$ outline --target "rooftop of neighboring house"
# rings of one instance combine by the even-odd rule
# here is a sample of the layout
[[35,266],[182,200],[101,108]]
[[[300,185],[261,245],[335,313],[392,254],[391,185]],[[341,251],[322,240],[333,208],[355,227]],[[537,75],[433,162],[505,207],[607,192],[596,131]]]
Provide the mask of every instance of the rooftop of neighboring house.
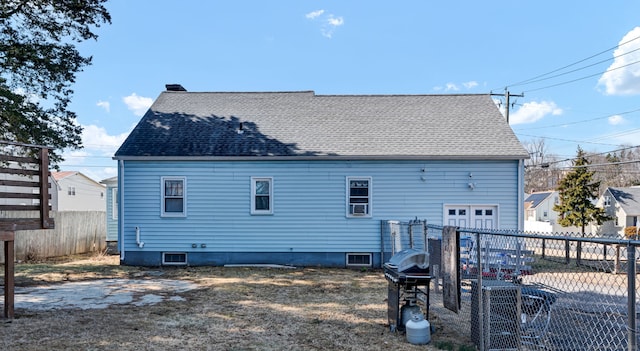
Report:
[[529,204],[528,208],[535,208],[546,199],[554,193],[553,191],[549,191],[545,192],[539,192],[533,193],[527,196],[525,200],[525,207],[527,203]]
[[282,92],[188,92],[178,85],[167,85],[167,91],[162,92],[115,154],[116,159],[144,158],[229,157],[331,158],[342,157],[353,159],[525,159],[529,156],[488,94],[432,95],[317,95],[312,91]]
[[64,178],[78,174],[78,172],[76,171],[61,171],[59,172],[51,172],[51,176],[57,181],[58,181]]
[[77,175],[82,177],[97,185],[102,187],[103,185],[89,177],[78,171],[62,171],[58,172],[51,172],[51,177],[57,182],[58,182],[63,179],[73,176]]
[[627,216],[636,216],[640,215],[640,187],[626,187],[616,188],[610,187],[604,192],[609,191],[616,201],[621,207],[623,209]]
[[101,184],[108,185],[116,185],[117,183],[118,177],[116,176],[108,178],[107,178],[100,181]]

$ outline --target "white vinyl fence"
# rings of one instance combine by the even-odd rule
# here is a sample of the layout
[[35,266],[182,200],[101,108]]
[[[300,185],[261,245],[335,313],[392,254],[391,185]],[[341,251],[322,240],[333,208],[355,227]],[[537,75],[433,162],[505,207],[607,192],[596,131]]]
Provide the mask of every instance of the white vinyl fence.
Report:
[[[64,211],[62,212],[52,212],[52,217],[55,221],[55,229],[16,231],[15,240],[15,258],[19,261],[35,260],[69,255],[103,251],[106,249],[106,211]],[[0,251],[0,263],[4,263],[4,253]]]

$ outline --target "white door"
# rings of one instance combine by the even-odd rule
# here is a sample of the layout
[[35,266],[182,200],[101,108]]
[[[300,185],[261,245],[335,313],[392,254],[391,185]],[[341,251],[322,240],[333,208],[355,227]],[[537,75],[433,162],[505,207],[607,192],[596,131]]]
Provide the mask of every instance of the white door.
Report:
[[450,226],[455,226],[463,228],[469,227],[470,220],[469,213],[469,206],[445,206],[445,219],[444,223]]
[[471,220],[474,228],[487,229],[497,229],[497,221],[496,206],[472,206],[471,211]]
[[444,222],[446,225],[455,226],[463,228],[496,229],[497,229],[497,206],[467,205],[445,205],[445,218]]

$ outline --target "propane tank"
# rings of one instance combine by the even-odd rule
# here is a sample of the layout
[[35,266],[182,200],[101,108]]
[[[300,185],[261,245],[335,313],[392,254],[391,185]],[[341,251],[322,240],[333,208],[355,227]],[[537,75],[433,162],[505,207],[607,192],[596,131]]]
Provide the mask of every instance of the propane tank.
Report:
[[419,306],[415,303],[415,300],[407,300],[405,304],[401,307],[401,325],[400,323],[401,328],[399,329],[403,330],[405,328],[406,324],[409,320],[411,320],[413,314],[421,314],[421,310]]
[[430,334],[430,325],[428,321],[424,319],[423,315],[421,313],[417,313],[412,315],[411,319],[406,323],[406,337],[408,342],[415,345],[426,344],[430,342],[431,335]]

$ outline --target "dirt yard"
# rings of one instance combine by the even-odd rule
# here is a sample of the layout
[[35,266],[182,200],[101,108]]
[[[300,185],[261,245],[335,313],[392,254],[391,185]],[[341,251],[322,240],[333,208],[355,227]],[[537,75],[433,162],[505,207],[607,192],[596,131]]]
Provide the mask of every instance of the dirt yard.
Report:
[[458,335],[439,323],[436,315],[431,314],[431,323],[437,328],[429,345],[411,345],[400,335],[390,332],[387,322],[387,283],[380,270],[362,270],[307,268],[290,269],[274,268],[173,267],[155,268],[126,267],[118,265],[118,256],[98,256],[39,263],[24,263],[16,265],[16,291],[30,287],[59,285],[69,282],[88,282],[106,279],[165,279],[185,281],[196,284],[197,288],[179,293],[179,298],[144,305],[130,304],[116,304],[96,309],[60,308],[45,310],[16,308],[14,320],[0,320],[0,350],[170,350],[383,350],[474,350],[470,345],[460,342],[467,337]]

